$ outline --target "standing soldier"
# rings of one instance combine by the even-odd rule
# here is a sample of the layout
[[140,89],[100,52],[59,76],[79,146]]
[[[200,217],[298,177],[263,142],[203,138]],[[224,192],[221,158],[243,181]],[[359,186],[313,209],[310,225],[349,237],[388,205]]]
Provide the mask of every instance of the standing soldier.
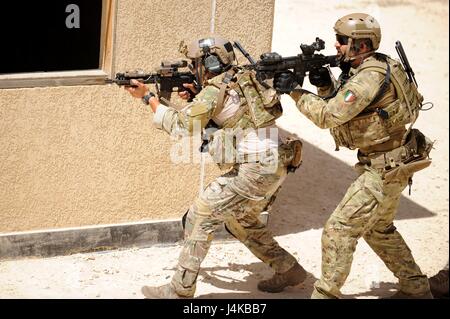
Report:
[[[209,138],[208,149],[215,161],[223,168],[229,168],[228,172],[217,178],[206,187],[189,209],[185,222],[185,239],[176,270],[171,283],[158,287],[143,286],[142,292],[148,298],[168,298],[193,297],[200,266],[208,251],[215,231],[223,222],[232,234],[249,248],[253,254],[271,267],[275,272],[273,277],[258,284],[258,289],[268,292],[281,292],[285,287],[300,284],[306,277],[306,272],[292,255],[280,247],[266,227],[258,218],[259,214],[274,199],[274,195],[284,180],[289,169],[294,170],[301,164],[301,142],[297,140],[282,141],[277,134],[270,134],[275,128],[275,119],[282,115],[281,105],[275,90],[262,87],[256,80],[253,71],[245,71],[234,65],[235,57],[231,43],[219,37],[212,37],[193,42],[190,46],[180,46],[180,51],[192,61],[191,69],[204,87],[187,106],[180,111],[161,104],[145,85],[136,81],[137,88],[126,88],[134,98],[142,98],[151,108],[154,113],[153,121],[156,127],[168,133],[183,132],[191,133],[197,124],[202,128],[213,127],[217,129]],[[236,131],[241,131],[241,139],[236,139]]]
[[[407,185],[411,185],[413,173],[430,165],[428,154],[433,144],[418,130],[412,128],[422,104],[423,98],[414,83],[413,73],[407,73],[400,63],[383,54],[375,52],[380,45],[381,31],[378,22],[369,14],[355,13],[343,17],[337,21],[334,27],[337,40],[335,44],[343,73],[337,82],[332,80],[329,72],[325,67],[310,73],[310,82],[318,88],[319,96],[302,90],[291,93],[300,111],[320,128],[329,128],[338,148],[358,149],[358,163],[354,166],[360,175],[351,185],[344,197],[325,224],[322,236],[322,276],[315,284],[312,298],[338,298],[342,287],[350,271],[354,252],[359,238],[363,237],[370,246],[399,280],[400,289],[392,298],[432,298],[427,278],[416,263],[407,245],[393,223],[402,191]],[[284,73],[275,80],[275,87],[281,90],[289,88],[293,81],[292,74]]]

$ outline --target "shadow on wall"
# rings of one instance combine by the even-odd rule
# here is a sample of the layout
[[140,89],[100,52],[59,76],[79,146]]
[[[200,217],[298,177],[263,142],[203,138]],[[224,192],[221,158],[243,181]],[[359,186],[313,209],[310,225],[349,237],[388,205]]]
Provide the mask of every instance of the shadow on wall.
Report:
[[[294,174],[289,173],[271,209],[269,224],[271,230],[276,236],[281,235],[300,232],[305,230],[322,228],[328,218],[345,194],[351,183],[358,177],[352,167],[337,159],[307,142],[303,141],[303,164]],[[434,216],[435,214],[402,195],[396,219],[403,219],[422,218]]]

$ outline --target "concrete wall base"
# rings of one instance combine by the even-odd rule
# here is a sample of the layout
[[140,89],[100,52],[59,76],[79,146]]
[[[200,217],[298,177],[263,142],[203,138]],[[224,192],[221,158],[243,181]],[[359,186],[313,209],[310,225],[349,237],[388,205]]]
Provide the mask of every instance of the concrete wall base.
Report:
[[[174,220],[151,221],[121,224],[92,226],[25,232],[6,233],[0,235],[0,260],[11,259],[17,259],[27,257],[50,257],[60,255],[67,255],[78,253],[122,248],[141,247],[146,247],[158,244],[166,244],[175,243],[183,239],[183,232],[180,219]],[[215,239],[223,239],[232,238],[222,226],[215,234]]]

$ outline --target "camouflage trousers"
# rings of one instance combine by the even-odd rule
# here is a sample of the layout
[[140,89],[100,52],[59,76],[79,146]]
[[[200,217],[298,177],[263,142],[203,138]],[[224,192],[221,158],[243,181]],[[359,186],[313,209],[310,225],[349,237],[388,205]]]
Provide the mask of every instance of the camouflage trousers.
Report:
[[369,245],[399,280],[400,290],[408,294],[419,294],[429,291],[429,286],[427,278],[421,271],[414,259],[409,248],[393,223],[398,206],[401,193],[408,183],[408,177],[397,178],[387,182],[382,179],[382,172],[365,165],[359,164],[361,175],[352,183],[344,197],[325,224],[322,236],[322,274],[320,280],[315,282],[312,298],[339,298],[341,289],[350,271],[354,252],[359,238],[363,237]]
[[290,269],[297,261],[292,255],[280,247],[266,227],[259,219],[259,215],[273,198],[275,193],[285,178],[287,173],[286,165],[281,161],[276,160],[270,163],[247,163],[235,165],[231,171],[217,178],[207,186],[202,194],[198,197],[190,208],[186,220],[184,245],[180,254],[176,271],[171,282],[178,295],[192,297],[195,292],[197,278],[201,264],[209,250],[214,233],[222,224],[257,257],[277,272],[284,272]]

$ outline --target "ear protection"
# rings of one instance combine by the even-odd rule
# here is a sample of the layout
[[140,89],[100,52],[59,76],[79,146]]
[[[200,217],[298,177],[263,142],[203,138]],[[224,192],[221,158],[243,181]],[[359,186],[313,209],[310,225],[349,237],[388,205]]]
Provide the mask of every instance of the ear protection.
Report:
[[203,63],[207,71],[208,71],[215,74],[219,74],[223,72],[224,68],[218,57],[214,55],[209,55],[204,59]]

